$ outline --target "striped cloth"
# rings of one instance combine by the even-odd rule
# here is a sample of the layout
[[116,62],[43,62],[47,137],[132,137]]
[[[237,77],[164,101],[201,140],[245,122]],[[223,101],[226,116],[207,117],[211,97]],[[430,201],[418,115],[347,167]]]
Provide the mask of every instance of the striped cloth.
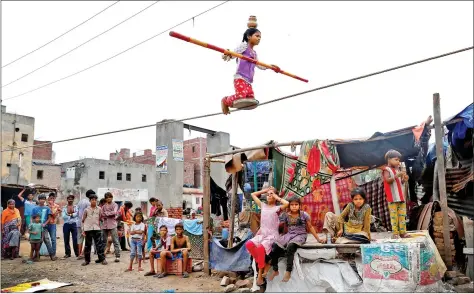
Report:
[[363,184],[359,187],[365,190],[367,197],[368,203],[372,209],[372,215],[373,215],[381,220],[383,226],[389,231],[391,231],[390,213],[389,211],[388,204],[384,190],[384,187],[382,178],[378,178],[373,181]]

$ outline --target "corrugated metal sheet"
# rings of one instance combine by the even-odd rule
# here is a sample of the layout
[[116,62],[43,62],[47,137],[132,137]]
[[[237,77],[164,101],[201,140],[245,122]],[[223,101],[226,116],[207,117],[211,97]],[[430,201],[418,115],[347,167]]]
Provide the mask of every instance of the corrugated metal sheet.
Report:
[[471,181],[461,192],[456,194],[452,193],[448,193],[448,206],[459,215],[464,216],[471,218],[474,218],[474,205],[473,184]]

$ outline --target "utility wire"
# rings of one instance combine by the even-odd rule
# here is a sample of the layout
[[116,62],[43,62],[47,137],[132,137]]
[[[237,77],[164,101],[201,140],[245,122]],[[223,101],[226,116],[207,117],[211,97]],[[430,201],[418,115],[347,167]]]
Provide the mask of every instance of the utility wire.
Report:
[[127,52],[165,33],[187,22],[212,10],[217,8],[222,5],[230,1],[231,0],[227,0],[205,11],[198,14],[179,23],[151,37],[136,44],[131,47],[116,54],[106,59],[101,61],[81,70],[69,75],[36,88],[15,96],[4,99],[4,101],[16,98],[33,92],[69,78],[86,71],[106,62]]
[[91,17],[72,28],[59,36],[41,46],[26,54],[2,66],[2,68],[4,68],[18,61],[31,54],[48,45],[62,37],[77,28],[91,20],[113,6],[119,2],[120,2],[120,0],[113,3]]
[[[451,55],[457,54],[465,51],[472,50],[474,46],[435,56],[401,65],[387,69],[379,71],[334,83],[289,95],[267,101],[259,104],[259,107],[265,105],[291,98],[317,91],[355,81],[396,70],[422,63],[430,61]],[[15,151],[13,150],[24,149],[39,146],[66,142],[112,134],[129,131],[151,127],[174,122],[180,122],[199,119],[213,116],[222,115],[221,111],[216,113],[207,114],[176,120],[164,120],[160,122],[152,124],[141,126],[106,132],[89,135],[67,139],[60,140],[48,143],[44,143],[35,145],[32,145],[10,149],[4,149],[0,152]],[[243,110],[245,109],[238,109],[231,111],[234,112]]]
[[133,18],[143,12],[150,8],[154,5],[158,3],[160,0],[154,2],[150,5],[141,10],[122,21],[113,26],[99,34],[81,44],[66,52],[50,61],[43,65],[12,81],[2,86],[2,88],[12,84],[24,78],[45,67],[57,60],[76,50],[97,38],[112,30],[122,24]]

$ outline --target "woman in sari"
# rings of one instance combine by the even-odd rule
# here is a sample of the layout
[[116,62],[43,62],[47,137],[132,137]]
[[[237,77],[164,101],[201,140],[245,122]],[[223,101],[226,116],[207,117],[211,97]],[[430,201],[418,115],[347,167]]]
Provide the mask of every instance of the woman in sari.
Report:
[[2,259],[7,258],[13,259],[19,257],[20,236],[21,218],[19,210],[15,206],[15,201],[11,198],[7,203],[7,208],[3,212],[1,218],[2,244],[1,254]]

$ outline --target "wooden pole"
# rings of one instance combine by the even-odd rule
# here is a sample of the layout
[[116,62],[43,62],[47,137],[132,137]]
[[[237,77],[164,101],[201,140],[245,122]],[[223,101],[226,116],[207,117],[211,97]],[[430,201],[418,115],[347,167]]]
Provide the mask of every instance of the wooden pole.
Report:
[[[443,127],[441,123],[440,100],[439,92],[438,93],[433,94],[433,109],[435,128],[436,152],[438,168],[438,172],[439,194],[443,216],[443,232],[445,251],[445,261],[449,271],[452,266],[452,259],[450,241],[449,220],[448,216],[447,195],[446,188],[445,167],[443,147],[443,143],[444,131]],[[432,183],[435,185],[437,183]]]
[[205,274],[209,275],[211,274],[210,270],[209,257],[210,254],[209,249],[209,245],[210,239],[209,241],[210,220],[210,163],[210,159],[207,155],[204,160],[204,164],[203,187],[203,235],[204,271]]
[[234,230],[236,203],[237,205],[237,189],[238,185],[237,180],[238,174],[236,173],[232,175],[232,190],[231,207],[229,225],[228,247],[228,248],[232,248],[233,246]]

